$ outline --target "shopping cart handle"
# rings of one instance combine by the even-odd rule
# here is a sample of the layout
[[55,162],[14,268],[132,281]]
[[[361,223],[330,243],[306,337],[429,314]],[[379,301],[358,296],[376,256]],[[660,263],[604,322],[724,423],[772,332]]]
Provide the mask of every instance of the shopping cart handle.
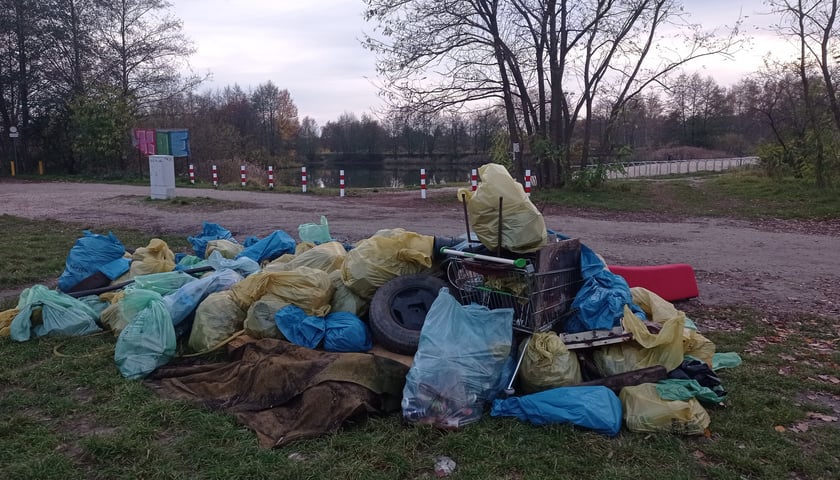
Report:
[[445,248],[443,246],[439,251],[444,254],[476,259],[478,260],[487,261],[503,264],[512,265],[518,268],[523,268],[527,265],[527,261],[524,258],[510,259],[467,252]]

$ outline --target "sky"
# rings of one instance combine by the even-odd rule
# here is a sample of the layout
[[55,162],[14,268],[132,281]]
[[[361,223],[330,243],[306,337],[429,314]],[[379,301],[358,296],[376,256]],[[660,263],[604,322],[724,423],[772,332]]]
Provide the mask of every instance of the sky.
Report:
[[[247,90],[270,80],[281,89],[287,89],[298,108],[300,118],[310,116],[321,126],[347,112],[360,116],[364,113],[373,114],[382,106],[377,93],[374,55],[360,45],[364,32],[372,32],[374,25],[365,22],[362,15],[364,4],[361,0],[172,0],[174,15],[183,21],[183,33],[192,40],[197,51],[189,60],[194,73],[212,75],[201,89],[219,88],[236,83]],[[764,53],[789,51],[784,42],[762,29],[772,22],[772,17],[761,13],[768,10],[761,0],[683,0],[683,5],[691,15],[690,20],[710,28],[732,25],[739,16],[745,16],[743,30],[754,40],[732,60],[702,60],[686,69],[712,76],[721,85],[729,86],[761,65]]]

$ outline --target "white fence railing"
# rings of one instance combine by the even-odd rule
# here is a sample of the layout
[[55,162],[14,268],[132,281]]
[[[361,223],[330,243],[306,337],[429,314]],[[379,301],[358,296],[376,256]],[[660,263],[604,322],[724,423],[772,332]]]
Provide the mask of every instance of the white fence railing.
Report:
[[704,159],[624,162],[613,163],[623,167],[624,172],[616,171],[609,172],[608,178],[632,178],[694,173],[699,172],[717,172],[729,169],[755,165],[759,164],[759,157],[745,157]]

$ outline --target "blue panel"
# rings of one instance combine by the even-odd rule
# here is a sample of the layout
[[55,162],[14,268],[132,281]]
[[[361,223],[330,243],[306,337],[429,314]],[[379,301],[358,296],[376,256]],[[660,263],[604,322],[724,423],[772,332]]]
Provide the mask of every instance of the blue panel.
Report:
[[188,130],[169,131],[171,154],[175,157],[186,157],[190,155],[189,142],[189,134]]

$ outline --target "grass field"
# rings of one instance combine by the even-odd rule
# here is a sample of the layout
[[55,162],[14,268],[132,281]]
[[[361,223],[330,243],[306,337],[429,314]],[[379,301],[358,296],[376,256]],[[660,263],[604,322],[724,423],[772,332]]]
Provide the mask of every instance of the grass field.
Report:
[[[840,425],[834,412],[840,395],[837,319],[805,316],[771,316],[744,305],[724,308],[699,308],[686,312],[722,352],[738,352],[745,361],[740,367],[719,371],[729,395],[726,407],[710,407],[711,434],[709,438],[623,432],[613,439],[566,425],[536,427],[508,418],[484,417],[480,422],[454,432],[402,425],[398,414],[362,419],[344,425],[338,434],[268,450],[259,448],[254,433],[238,425],[233,417],[198,406],[162,399],[141,382],[122,379],[113,362],[114,337],[109,333],[80,338],[45,338],[19,343],[0,338],[0,477],[12,479],[134,479],[138,478],[229,479],[411,479],[434,478],[435,457],[445,455],[458,462],[453,478],[510,480],[564,478],[633,479],[832,479],[840,477]],[[775,186],[737,176],[710,176],[700,188],[695,180],[679,179],[618,183],[596,193],[568,192],[542,198],[589,208],[630,208],[627,197],[639,198],[633,209],[655,208],[641,199],[660,196],[663,188],[673,189],[686,204],[671,206],[678,212],[750,217],[753,213],[793,218],[837,218],[839,196],[810,191],[795,182]],[[0,291],[53,281],[62,272],[67,252],[86,226],[0,216],[0,225],[9,248],[0,249]],[[127,247],[145,246],[150,238],[137,231],[113,230]],[[186,238],[163,237],[176,252],[187,249]],[[0,304],[0,310],[12,307],[17,298],[7,295]],[[729,203],[738,207],[715,210],[715,205]],[[207,360],[222,361],[225,353],[217,353]],[[789,195],[795,202],[780,201]]]

